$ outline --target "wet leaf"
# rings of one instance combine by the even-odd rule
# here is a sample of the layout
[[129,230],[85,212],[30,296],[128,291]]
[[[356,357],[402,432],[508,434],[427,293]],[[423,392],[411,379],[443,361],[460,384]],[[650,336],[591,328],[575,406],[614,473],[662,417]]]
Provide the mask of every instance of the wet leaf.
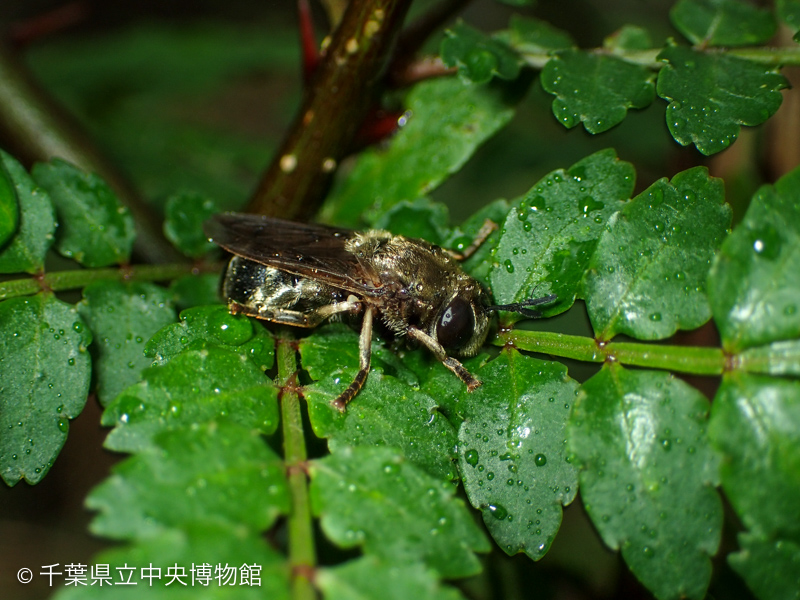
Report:
[[387,230],[396,235],[401,235],[411,238],[423,239],[433,244],[441,245],[448,232],[449,218],[449,213],[446,205],[432,201],[427,198],[419,198],[412,201],[401,201],[382,214],[370,224],[374,228]]
[[498,245],[501,235],[501,228],[509,213],[511,206],[507,200],[500,199],[486,205],[473,214],[463,223],[452,230],[443,245],[459,253],[463,252],[473,244],[482,228],[488,220],[497,227],[476,250],[473,255],[462,262],[463,269],[473,277],[488,287],[491,285],[489,276],[492,266],[492,256]]
[[175,312],[166,289],[147,283],[125,283],[109,281],[91,284],[84,289],[82,302],[77,305],[79,312],[94,334],[94,343],[91,349],[94,360],[94,375],[98,398],[104,407],[122,390],[140,379],[140,371],[152,363],[144,354],[145,342],[159,329],[175,320]]
[[212,347],[200,350],[187,350],[174,357],[165,365],[145,369],[142,375],[143,381],[125,390],[108,406],[103,415],[102,423],[107,426],[117,425],[106,440],[106,447],[118,451],[135,452],[151,446],[153,438],[159,432],[227,419],[247,428],[269,435],[277,429],[278,421],[277,390],[258,367],[244,355],[221,347]]
[[198,306],[217,304],[221,301],[219,293],[219,274],[210,273],[209,274],[189,275],[173,280],[169,286],[173,302],[178,309],[183,310]]
[[144,350],[146,356],[154,359],[154,364],[163,365],[178,354],[188,350],[197,350],[213,347],[219,347],[229,349],[247,358],[262,372],[271,368],[274,362],[274,341],[269,331],[258,322],[241,315],[231,315],[227,308],[221,305],[193,307],[180,312],[180,322],[167,325],[157,332],[147,343]]
[[358,598],[381,598],[385,600],[406,600],[410,598],[416,598],[428,600],[458,600],[464,598],[456,589],[443,585],[431,571],[419,564],[395,564],[393,560],[382,561],[372,557],[363,557],[335,567],[323,568],[318,571],[315,581],[322,591],[326,600],[352,600]]
[[756,597],[762,600],[780,600],[797,598],[800,588],[800,542],[785,540],[768,540],[763,537],[744,532],[737,535],[741,551],[729,555],[728,560],[731,566],[745,581]]
[[514,108],[527,86],[522,84],[479,86],[465,84],[457,78],[437,78],[415,85],[405,102],[412,115],[408,123],[392,139],[387,150],[370,150],[361,154],[352,172],[343,185],[332,194],[322,212],[323,220],[343,225],[355,225],[367,209],[380,214],[398,202],[425,196],[462,167],[482,143],[510,121],[515,112]]
[[58,252],[77,261],[87,267],[100,267],[128,262],[135,235],[133,220],[127,208],[122,205],[107,183],[95,174],[88,174],[58,158],[46,163],[36,163],[31,172],[37,184],[47,191],[56,208],[59,224],[56,246]]
[[670,19],[674,26],[688,39],[694,44],[717,46],[737,46],[762,44],[770,40],[776,31],[776,24],[771,10],[758,7],[751,3],[740,0],[678,0],[670,10]]
[[620,52],[640,50],[646,50],[653,47],[652,40],[647,30],[637,26],[631,25],[623,25],[620,29],[604,39],[603,47],[614,52],[620,51]]
[[[456,431],[438,411],[437,400],[409,385],[416,382],[413,375],[396,356],[377,343],[373,344],[373,368],[364,387],[348,406],[343,415],[330,403],[343,392],[354,378],[358,369],[357,335],[340,326],[328,326],[300,342],[300,351],[303,363],[317,383],[304,389],[303,394],[308,404],[309,418],[316,435],[327,439],[331,452],[346,446],[387,446],[397,448],[405,458],[440,479],[454,480],[458,477],[454,462],[455,458]],[[404,376],[409,381],[402,381],[386,373]]]
[[30,484],[38,483],[49,470],[66,440],[70,420],[79,415],[85,404],[90,384],[91,362],[87,348],[93,337],[76,309],[51,295],[42,293],[28,298],[15,298],[0,302],[0,371],[3,375],[0,388],[0,473],[7,484],[13,487],[22,477]]
[[666,179],[659,180],[624,206],[609,222],[599,241],[584,282],[588,313],[597,338],[607,341],[620,332],[638,339],[662,339],[670,336],[678,329],[693,329],[705,323],[712,316],[706,296],[706,280],[711,262],[730,226],[731,210],[724,202],[723,180],[709,177],[705,167],[697,167],[677,174],[669,183]]
[[115,539],[145,540],[173,528],[185,528],[197,523],[220,523],[260,532],[271,526],[279,515],[288,513],[289,499],[282,461],[267,445],[258,432],[233,423],[212,421],[191,427],[162,432],[154,436],[153,443],[114,467],[111,476],[91,492],[86,502],[88,508],[99,511],[91,526],[93,533]]
[[311,464],[311,498],[313,511],[321,518],[322,529],[327,537],[343,548],[361,546],[366,555],[385,559],[396,565],[422,562],[444,577],[461,577],[476,573],[481,569],[475,553],[489,551],[488,541],[474,522],[460,499],[455,498],[453,485],[430,476],[388,448],[362,447],[350,449],[344,448]]
[[714,486],[717,482],[718,458],[708,443],[706,431],[709,403],[697,390],[665,373],[648,371],[630,371],[613,364],[606,364],[600,372],[584,383],[569,424],[569,444],[580,467],[581,496],[588,514],[607,546],[621,551],[623,558],[636,577],[659,599],[704,598],[711,576],[710,556],[716,553],[720,540],[722,521],[722,505]]
[[172,196],[167,200],[165,213],[164,230],[165,236],[185,255],[192,258],[200,258],[216,248],[203,232],[203,223],[220,210],[218,204],[210,198],[201,194],[192,192],[183,192]]
[[54,241],[54,232],[56,228],[55,211],[47,193],[35,183],[22,166],[13,158],[0,150],[0,163],[10,178],[19,201],[20,219],[19,227],[14,236],[0,254],[0,273],[14,273],[21,272],[36,273],[43,270],[45,254]]
[[762,186],[754,196],[742,221],[725,241],[712,267],[709,277],[709,298],[715,322],[720,332],[724,348],[731,352],[780,340],[794,339],[800,336],[800,311],[798,307],[800,295],[800,272],[796,267],[800,258],[800,169],[796,169],[783,177],[773,186]]
[[648,69],[609,55],[603,55],[575,50],[565,50],[546,63],[541,75],[541,82],[544,90],[556,96],[552,104],[552,111],[557,120],[568,129],[582,123],[587,131],[594,134],[606,131],[624,120],[630,108],[640,109],[649,106],[655,98],[655,75]]
[[568,461],[565,430],[570,407],[576,396],[578,384],[567,377],[566,367],[558,363],[540,361],[509,349],[475,373],[483,382],[482,386],[467,396],[466,390],[461,395],[467,417],[459,428],[458,460],[464,486],[471,504],[482,512],[484,522],[495,541],[509,555],[523,551],[534,560],[542,558],[549,548],[561,524],[562,508],[573,500],[577,491],[577,471]]
[[459,21],[455,26],[445,31],[445,37],[441,43],[440,52],[443,63],[448,67],[457,67],[459,74],[465,81],[480,84],[489,82],[493,77],[510,80],[516,78],[520,71],[520,59],[507,45],[486,35],[463,22]]
[[[593,154],[575,164],[566,171],[559,169],[545,176],[517,203],[507,217],[495,258],[495,266],[490,275],[495,302],[503,304],[554,294],[558,297],[556,303],[542,307],[540,311],[549,316],[565,311],[572,305],[579,292],[581,281],[608,218],[622,206],[622,201],[630,197],[636,179],[632,164],[617,159],[615,152],[609,149]],[[509,315],[508,319],[521,319],[518,315]]]
[[554,27],[550,23],[537,19],[514,14],[511,18],[509,30],[496,35],[496,38],[501,39],[524,56],[526,54],[538,54],[570,48],[576,45],[574,41],[568,33]]
[[783,538],[800,542],[800,515],[797,500],[800,495],[800,382],[762,376],[732,373],[725,376],[713,404],[710,429],[711,439],[724,457],[721,470],[723,490],[745,526],[754,533],[768,536],[772,539]]
[[738,136],[741,125],[753,126],[761,124],[776,112],[782,101],[780,90],[788,86],[787,80],[773,68],[751,61],[720,53],[710,54],[679,46],[667,46],[658,57],[669,62],[660,70],[657,85],[658,95],[669,102],[666,112],[667,126],[676,141],[685,146],[693,143],[702,154],[711,155],[727,148]]

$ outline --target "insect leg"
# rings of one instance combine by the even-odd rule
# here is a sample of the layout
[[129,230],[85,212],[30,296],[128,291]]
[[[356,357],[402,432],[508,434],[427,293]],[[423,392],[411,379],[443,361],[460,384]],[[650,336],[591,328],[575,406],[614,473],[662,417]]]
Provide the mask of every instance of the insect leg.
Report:
[[255,306],[246,305],[233,301],[229,301],[228,310],[233,314],[244,314],[248,316],[276,323],[308,328],[316,327],[324,320],[336,314],[344,312],[359,312],[362,304],[352,295],[347,301],[334,303],[320,307],[310,312],[305,312],[265,305]]
[[428,348],[442,363],[462,380],[467,385],[468,391],[472,391],[481,385],[481,381],[476,378],[457,360],[449,356],[441,345],[432,337],[420,330],[414,327],[410,327],[406,333],[409,337],[420,342]]
[[371,355],[371,345],[373,314],[374,309],[370,306],[367,306],[364,313],[363,322],[359,342],[359,346],[360,368],[353,381],[344,392],[337,397],[332,403],[340,412],[345,412],[347,403],[351,401],[364,385],[369,371]]
[[446,250],[450,255],[457,260],[461,261],[465,260],[474,254],[486,240],[492,232],[498,228],[497,224],[487,218],[477,233],[472,243],[461,252],[457,252],[450,250]]

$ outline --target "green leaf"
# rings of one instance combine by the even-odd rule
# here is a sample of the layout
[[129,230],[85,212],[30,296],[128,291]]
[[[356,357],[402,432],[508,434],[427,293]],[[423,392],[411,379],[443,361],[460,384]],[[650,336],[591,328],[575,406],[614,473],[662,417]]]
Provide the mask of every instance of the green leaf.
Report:
[[[450,480],[457,479],[455,461],[456,432],[450,423],[437,411],[437,400],[408,384],[417,384],[414,375],[390,352],[376,343],[373,347],[372,370],[364,387],[350,404],[343,415],[330,404],[353,380],[357,371],[357,336],[343,327],[334,325],[322,328],[313,335],[302,340],[299,345],[303,364],[318,383],[305,388],[303,394],[307,401],[310,421],[317,437],[328,438],[329,449],[334,452],[345,446],[390,446],[399,449],[405,458],[438,478]],[[406,377],[406,382],[382,373],[398,374]]]
[[744,372],[777,375],[785,375],[800,376],[800,340],[794,339],[772,343],[768,345],[749,348],[737,354],[735,359],[738,369]]
[[796,381],[734,373],[725,376],[714,400],[709,435],[724,457],[721,472],[723,490],[746,527],[754,533],[800,542],[800,523],[797,500],[800,496],[800,384]]
[[528,84],[478,86],[465,84],[457,78],[439,78],[420,83],[410,92],[406,102],[412,116],[407,125],[396,134],[385,151],[374,149],[361,154],[356,165],[344,184],[332,194],[323,210],[323,220],[343,224],[356,224],[363,213],[371,207],[378,215],[400,201],[411,200],[424,196],[437,187],[449,176],[460,169],[482,143],[510,121],[515,112],[514,107],[521,98]]
[[582,123],[587,131],[594,134],[606,131],[624,120],[630,107],[640,109],[649,106],[655,98],[655,75],[644,67],[630,63],[616,57],[569,49],[561,52],[554,58],[548,61],[541,74],[541,83],[544,90],[556,96],[552,104],[552,111],[557,120],[568,129]]
[[794,31],[797,32],[800,28],[800,0],[777,0],[775,4],[778,17]]
[[312,481],[310,491],[313,511],[320,517],[323,531],[330,540],[344,548],[362,546],[366,555],[373,555],[399,565],[421,561],[444,577],[461,577],[477,573],[481,567],[474,553],[489,551],[488,541],[474,522],[460,499],[455,498],[452,484],[434,478],[405,460],[390,448],[362,447],[352,449],[344,448],[329,456],[312,462],[310,468]]
[[246,428],[270,435],[276,430],[278,422],[277,390],[258,367],[243,354],[217,347],[210,347],[202,350],[188,350],[174,357],[166,365],[144,369],[142,382],[125,390],[105,410],[102,420],[103,425],[117,425],[106,440],[106,447],[119,451],[135,452],[151,446],[153,437],[161,431],[184,428],[221,419],[228,419]]
[[77,306],[79,312],[94,334],[95,343],[92,347],[95,368],[94,373],[98,398],[104,407],[122,390],[140,379],[140,371],[152,363],[144,354],[145,342],[162,327],[174,321],[176,316],[168,292],[164,289],[149,283],[124,283],[112,281],[92,283],[83,290],[83,299]]
[[37,184],[46,189],[56,208],[59,224],[56,246],[58,252],[77,261],[87,267],[100,267],[128,262],[135,236],[133,220],[127,208],[121,205],[118,199],[107,183],[95,174],[88,174],[59,158],[46,163],[36,163],[31,172]]
[[576,163],[568,170],[558,169],[545,176],[520,200],[508,215],[494,260],[496,265],[490,276],[495,301],[502,304],[553,294],[559,296],[556,303],[543,308],[543,314],[553,315],[567,310],[573,303],[579,291],[581,281],[607,220],[633,192],[635,173],[632,164],[617,159],[615,151],[608,149],[596,153]]
[[213,347],[219,347],[229,349],[246,357],[262,372],[271,368],[274,362],[274,341],[269,331],[257,322],[240,315],[231,315],[225,306],[218,305],[188,308],[180,313],[180,322],[170,324],[158,331],[147,343],[144,350],[146,356],[155,359],[153,364],[162,365],[180,353],[189,350],[197,350]]
[[670,18],[674,26],[688,39],[694,44],[717,46],[733,46],[756,45],[765,43],[775,34],[776,24],[770,9],[755,7],[752,3],[739,0],[680,0],[670,9]]
[[443,63],[448,67],[457,67],[461,78],[468,82],[483,84],[488,82],[495,76],[502,79],[511,80],[519,76],[520,68],[520,59],[506,44],[491,38],[474,28],[460,21],[453,27],[445,31],[445,37],[441,43],[440,52]]
[[[13,180],[4,165],[5,160],[0,160],[0,249],[12,237],[17,230],[19,222],[19,203]],[[4,159],[7,155],[3,152],[0,157]]]
[[774,600],[797,599],[800,593],[800,544],[795,541],[782,540],[772,541],[743,531],[738,537],[741,549],[739,552],[729,555],[728,560],[733,569],[743,578],[756,597],[762,600]]
[[709,297],[715,322],[720,332],[724,348],[730,352],[779,340],[798,338],[800,334],[800,274],[796,266],[800,260],[800,169],[796,169],[778,180],[774,186],[762,186],[754,196],[742,221],[725,241],[711,269],[709,277]]
[[402,235],[406,237],[422,239],[434,244],[441,245],[448,234],[449,213],[446,205],[438,202],[434,202],[428,198],[419,198],[412,201],[401,201],[379,215],[371,224],[374,228],[387,230],[397,235]]
[[722,53],[710,54],[679,46],[668,46],[659,55],[659,59],[669,61],[660,71],[657,84],[657,94],[669,102],[666,112],[666,122],[671,134],[678,143],[685,146],[693,143],[702,154],[711,155],[726,149],[738,136],[741,125],[754,126],[763,123],[776,112],[783,99],[779,91],[789,86],[787,80],[773,68]]
[[373,557],[363,557],[332,568],[323,568],[317,571],[315,582],[323,592],[326,600],[348,600],[378,598],[385,600],[407,600],[411,598],[430,600],[463,600],[463,596],[455,589],[441,584],[435,575],[420,564],[395,564],[394,560],[381,561]]
[[[179,530],[175,529],[166,530],[130,545],[105,551],[92,558],[92,565],[109,565],[110,585],[92,585],[92,580],[87,572],[88,586],[61,587],[54,596],[55,600],[102,600],[106,599],[157,600],[218,600],[222,599],[249,600],[289,600],[289,572],[284,557],[277,553],[262,536],[229,523],[206,522],[189,524]],[[226,568],[237,570],[235,580],[225,579],[222,570]],[[154,578],[151,586],[146,576],[151,565],[159,577]],[[203,584],[202,569],[209,566],[210,578],[207,585]],[[119,585],[130,574],[133,585]],[[244,572],[248,575],[246,580],[241,579]]]
[[163,431],[155,436],[152,444],[113,468],[112,475],[90,493],[86,501],[87,508],[100,511],[92,522],[91,529],[96,534],[115,539],[144,540],[172,528],[185,528],[193,524],[207,522],[233,525],[260,533],[270,527],[280,515],[289,512],[289,499],[282,460],[266,445],[259,432],[230,422],[214,421],[171,431]]
[[203,223],[220,210],[218,204],[208,197],[198,193],[190,192],[183,192],[171,196],[166,203],[164,227],[164,234],[182,253],[191,258],[200,258],[216,248],[203,232]]
[[562,508],[573,500],[577,491],[577,473],[567,457],[565,434],[567,418],[579,385],[568,377],[566,367],[558,363],[541,361],[508,349],[475,373],[484,384],[468,396],[462,391],[462,400],[466,405],[467,418],[461,425],[458,436],[459,467],[470,503],[481,511],[487,528],[500,547],[509,555],[523,551],[534,560],[542,558],[549,548],[561,524]]
[[496,39],[501,39],[514,49],[523,54],[541,54],[573,47],[577,45],[568,33],[554,27],[546,21],[514,14],[510,20],[510,27],[508,31],[497,35]]
[[652,40],[648,31],[640,27],[632,25],[623,25],[620,29],[604,39],[603,43],[603,47],[614,52],[621,52],[641,50],[646,50],[653,47]]
[[705,595],[711,574],[710,558],[718,549],[722,523],[722,505],[714,486],[717,481],[718,459],[708,443],[706,432],[709,403],[698,390],[665,373],[649,371],[630,371],[608,362],[600,372],[584,383],[570,420],[569,444],[580,466],[580,490],[586,511],[606,544],[613,549],[621,549],[623,558],[636,577],[661,600],[684,598],[700,599]]
[[53,295],[43,293],[31,297],[10,299],[0,303],[0,370],[2,377],[0,389],[0,476],[11,487],[23,477],[30,484],[36,484],[45,476],[66,440],[70,420],[79,415],[85,404],[90,385],[91,363],[86,347],[91,343],[91,335],[75,308],[56,299]]
[[19,201],[20,219],[19,229],[11,241],[0,253],[0,273],[15,273],[20,272],[37,273],[42,271],[44,267],[45,254],[54,241],[54,232],[56,228],[55,211],[47,193],[36,185],[25,169],[11,156],[0,150],[0,164],[11,178]]
[[709,266],[730,225],[732,211],[724,202],[723,180],[710,177],[705,167],[696,167],[677,174],[670,182],[662,178],[624,206],[609,222],[599,241],[584,283],[588,313],[597,337],[607,341],[621,332],[637,339],[662,339],[670,336],[678,329],[693,329],[705,323],[712,316],[705,291]]
[[450,248],[457,252],[463,252],[473,244],[482,228],[488,220],[498,226],[470,257],[462,262],[463,269],[473,277],[490,286],[490,273],[492,269],[493,255],[498,245],[501,235],[500,227],[505,221],[512,205],[506,199],[499,199],[484,206],[472,215],[461,225],[453,229],[443,244],[444,247]]
[[218,274],[209,273],[197,275],[189,275],[173,280],[169,286],[173,302],[178,309],[182,310],[198,306],[216,304],[221,301],[219,294],[219,282],[220,278]]

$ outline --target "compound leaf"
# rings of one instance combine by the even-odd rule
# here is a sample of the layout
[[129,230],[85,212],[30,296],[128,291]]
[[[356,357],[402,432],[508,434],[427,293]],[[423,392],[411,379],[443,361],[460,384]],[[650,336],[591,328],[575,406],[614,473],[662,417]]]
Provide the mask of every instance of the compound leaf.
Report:
[[581,494],[586,510],[605,543],[612,549],[621,549],[623,558],[636,577],[661,600],[683,598],[701,599],[705,594],[711,575],[710,556],[716,552],[721,535],[722,505],[714,486],[717,481],[718,459],[708,443],[706,433],[709,404],[700,392],[668,374],[649,371],[628,371],[617,365],[607,363],[600,372],[584,383],[570,420],[569,444],[580,467]]
[[20,163],[0,149],[0,166],[4,167],[13,184],[19,204],[20,216],[18,229],[8,245],[0,253],[0,273],[14,273],[21,272],[35,273],[43,271],[46,252],[54,242],[54,233],[56,229],[55,210],[47,193],[36,184]]
[[773,37],[776,30],[776,24],[771,11],[740,0],[680,0],[670,9],[670,18],[674,26],[688,39],[694,44],[717,46],[738,46],[763,44]]
[[335,544],[345,548],[362,546],[365,553],[398,564],[417,563],[421,561],[444,577],[463,577],[480,571],[480,564],[474,553],[489,551],[488,541],[474,522],[460,499],[455,498],[453,485],[431,476],[404,459],[392,448],[365,447],[342,448],[327,457],[312,462],[310,468],[312,481],[310,492],[313,511],[320,517],[323,531]]
[[655,98],[655,75],[648,69],[613,56],[596,54],[570,49],[561,52],[547,63],[541,74],[541,84],[546,91],[556,96],[552,104],[552,111],[557,120],[568,129],[582,123],[588,132],[596,134],[606,131],[624,120],[630,107],[640,109],[649,106]]
[[[495,301],[502,304],[553,294],[558,298],[555,304],[542,307],[541,312],[549,316],[565,311],[572,305],[579,291],[581,281],[608,218],[622,206],[622,201],[630,197],[635,181],[635,173],[632,165],[617,158],[615,152],[610,149],[598,152],[576,163],[566,171],[559,169],[545,176],[517,203],[506,219],[490,277]],[[511,314],[508,318],[522,318]]]
[[205,522],[229,524],[260,532],[271,526],[279,515],[289,511],[289,499],[282,461],[267,445],[258,431],[230,422],[213,421],[190,427],[162,432],[154,436],[151,444],[113,468],[112,475],[91,492],[86,501],[88,508],[100,511],[90,526],[94,533],[115,539],[143,540],[167,530]]
[[87,347],[92,341],[91,334],[75,308],[57,299],[51,294],[42,293],[31,297],[10,299],[0,303],[0,370],[2,377],[0,388],[0,474],[9,486],[15,485],[22,477],[30,484],[38,483],[47,473],[66,440],[70,420],[79,415],[85,404],[90,384],[91,362]]
[[141,370],[152,362],[144,355],[145,342],[163,326],[175,320],[175,312],[166,289],[147,283],[126,283],[107,281],[91,284],[84,289],[83,299],[76,307],[94,334],[94,344],[91,349],[95,360],[94,373],[98,398],[104,407],[123,389],[139,380]]
[[730,207],[724,203],[723,180],[710,177],[704,167],[697,167],[677,174],[670,182],[662,178],[624,206],[609,222],[599,241],[584,283],[588,311],[596,336],[606,341],[620,332],[639,339],[659,339],[669,337],[678,329],[693,329],[703,324],[711,315],[705,291],[709,266],[730,225],[731,217]]
[[702,154],[711,155],[727,148],[738,136],[741,125],[754,126],[762,123],[775,113],[782,101],[780,90],[788,86],[787,80],[773,68],[725,54],[710,54],[679,46],[667,46],[658,57],[669,62],[660,70],[657,85],[658,95],[669,102],[666,112],[667,125],[674,139],[685,146],[693,143]]
[[476,372],[484,384],[469,395],[461,392],[466,416],[459,430],[459,466],[470,503],[481,511],[487,528],[500,547],[509,555],[524,552],[536,561],[544,556],[558,531],[562,517],[562,507],[573,500],[577,491],[577,474],[567,455],[565,433],[567,418],[579,386],[566,375],[566,367],[558,363],[541,361],[508,349]]
[[72,258],[87,267],[100,267],[128,262],[135,236],[134,223],[128,209],[124,207],[106,182],[96,175],[86,173],[67,162],[56,158],[49,162],[35,164],[31,172],[36,183],[46,189],[56,208],[59,222],[56,249],[64,256]]
[[202,350],[188,350],[172,358],[167,364],[146,369],[142,372],[143,381],[127,389],[114,399],[103,414],[102,424],[117,426],[106,439],[106,446],[112,450],[134,452],[150,446],[153,438],[158,432],[226,419],[265,434],[275,432],[278,422],[277,390],[258,367],[244,355],[221,347],[210,347]]
[[743,220],[725,241],[712,267],[709,278],[709,297],[715,322],[720,332],[724,348],[731,352],[776,341],[797,338],[800,334],[800,312],[797,307],[800,296],[800,272],[796,267],[800,258],[800,167],[782,177],[773,186],[765,185],[754,195]]

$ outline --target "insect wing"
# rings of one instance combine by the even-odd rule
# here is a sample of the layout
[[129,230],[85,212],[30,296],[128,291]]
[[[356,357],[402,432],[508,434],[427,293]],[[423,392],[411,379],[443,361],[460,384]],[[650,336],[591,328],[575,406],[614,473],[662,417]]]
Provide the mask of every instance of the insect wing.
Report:
[[203,225],[205,233],[213,242],[232,253],[255,262],[301,276],[318,280],[335,287],[345,289],[362,295],[379,296],[380,290],[369,283],[374,277],[370,278],[354,255],[346,249],[345,244],[355,233],[351,230],[301,223],[263,216],[237,213],[224,213],[213,217]]

